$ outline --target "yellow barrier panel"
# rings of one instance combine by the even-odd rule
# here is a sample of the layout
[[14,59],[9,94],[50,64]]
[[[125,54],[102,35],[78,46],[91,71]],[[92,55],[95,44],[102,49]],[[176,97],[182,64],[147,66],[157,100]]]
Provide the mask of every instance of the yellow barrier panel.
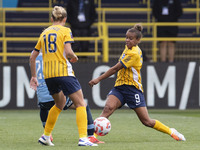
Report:
[[[110,38],[109,37],[108,31],[110,27],[123,26],[131,27],[136,23],[130,22],[132,23],[112,23],[106,22],[106,13],[111,12],[138,12],[147,13],[147,19],[148,17],[147,23],[142,23],[143,25],[148,27],[148,29],[152,28],[153,30],[153,37],[151,38],[143,38],[143,41],[152,41],[153,45],[152,50],[153,61],[156,62],[157,60],[157,42],[163,40],[168,41],[172,40],[177,41],[197,41],[200,39],[198,38],[157,38],[157,26],[195,26],[197,30],[197,35],[199,32],[199,11],[200,13],[199,4],[199,0],[196,1],[197,8],[184,8],[183,11],[186,12],[196,12],[196,22],[188,23],[184,22],[174,23],[159,23],[151,22],[150,17],[151,11],[150,4],[150,0],[148,0],[147,3],[148,8],[101,8],[101,1],[99,2],[99,6],[97,9],[99,16],[98,20],[99,22],[94,24],[97,26],[98,32],[99,37],[78,37],[74,39],[82,41],[87,40],[94,41],[95,48],[93,53],[77,53],[77,55],[82,56],[87,55],[91,56],[95,56],[95,62],[99,61],[98,60],[98,56],[102,55],[98,52],[98,41],[102,41],[103,62],[108,62],[109,60],[109,41],[119,40],[120,39],[120,41],[125,38]],[[36,12],[45,11],[50,13],[52,9],[50,6],[51,6],[52,1],[50,0],[49,8],[0,8],[0,11],[2,11],[3,17],[3,21],[0,25],[3,29],[2,34],[2,38],[0,38],[0,41],[2,41],[2,53],[0,53],[0,54],[3,58],[3,62],[7,62],[7,56],[16,56],[21,55],[21,56],[25,55],[28,56],[31,54],[21,53],[18,54],[14,53],[7,53],[7,41],[37,41],[37,38],[21,37],[23,38],[10,38],[6,37],[6,32],[5,28],[9,26],[48,26],[52,24],[50,23],[30,23],[22,22],[18,23],[12,22],[13,23],[7,22],[6,21],[6,14],[5,16],[6,11],[21,11]]]
[[[151,41],[153,42],[152,51],[153,62],[157,62],[157,50],[158,50],[157,46],[157,42],[160,41],[200,41],[200,38],[196,38],[192,37],[192,38],[187,37],[183,38],[178,37],[176,38],[158,38],[157,35],[157,26],[186,26],[184,27],[190,26],[199,27],[200,25],[200,23],[195,23],[197,22],[191,23],[183,22],[179,23],[181,22],[172,23],[168,22],[157,23],[153,22],[155,23],[142,23],[143,26],[149,26],[153,27],[153,37],[147,38],[143,38],[142,41]],[[130,22],[128,23],[122,23],[124,24],[118,23],[107,23],[105,24],[109,27],[122,27],[126,26],[128,27],[132,27],[135,23]],[[124,38],[108,38],[108,41],[123,41],[126,39]]]
[[[39,38],[27,37],[15,37],[17,38],[10,37],[6,37],[6,32],[5,28],[11,26],[19,26],[17,27],[26,26],[30,26],[28,27],[35,26],[42,26],[46,27],[51,25],[51,23],[49,21],[48,23],[44,22],[37,23],[17,22],[6,22],[6,17],[5,12],[8,11],[18,11],[37,12],[49,12],[49,15],[52,10],[52,8],[0,8],[0,12],[1,10],[3,13],[3,21],[4,22],[0,23],[0,27],[2,26],[3,29],[2,34],[2,38],[0,38],[0,41],[4,41],[2,43],[2,47],[3,51],[0,54],[3,58],[2,60],[4,63],[7,62],[7,57],[10,56],[18,57],[23,56],[30,56],[30,53],[8,53],[7,50],[7,41],[37,41],[38,39]],[[97,26],[98,31],[100,34],[100,36],[98,37],[74,37],[75,40],[82,41],[94,41],[94,52],[83,52],[75,53],[79,56],[94,56],[95,58],[95,62],[98,62],[98,56],[102,55],[100,54],[102,53],[98,52],[98,42],[102,39],[101,36],[102,35],[101,28],[96,22],[94,25]],[[50,3],[49,1],[49,7],[50,5],[51,1]]]
[[[3,47],[4,51],[1,53],[0,54],[3,58],[3,62],[7,62],[7,56],[12,56],[16,57],[25,56],[30,56],[30,53],[8,53],[7,50],[7,41],[37,41],[38,39],[38,38],[22,37],[12,38],[12,37],[10,38],[0,38],[0,41],[3,41]],[[95,38],[96,37],[83,37],[81,38],[74,38],[75,40],[82,41],[95,41],[95,52],[78,52],[74,54],[77,54],[79,56],[95,56],[95,62],[98,62],[98,56],[102,55],[100,54],[102,53],[98,52],[98,46],[97,48],[98,42],[100,39],[99,37]]]

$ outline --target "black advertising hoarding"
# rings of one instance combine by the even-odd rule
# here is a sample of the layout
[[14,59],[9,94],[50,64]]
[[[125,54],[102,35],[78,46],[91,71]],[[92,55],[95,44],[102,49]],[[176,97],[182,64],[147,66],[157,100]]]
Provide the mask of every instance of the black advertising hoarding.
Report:
[[[199,62],[182,62],[178,63],[144,63],[141,74],[142,76],[142,81],[144,89],[144,92],[148,108],[163,109],[170,109],[170,108],[183,110],[186,109],[200,108],[200,73]],[[0,109],[37,109],[37,100],[35,92],[31,89],[29,84],[30,78],[30,71],[29,64],[6,64],[0,64]],[[116,78],[116,74],[107,79],[103,80],[100,84],[96,85],[92,88],[89,87],[88,83],[92,78],[96,78],[115,64],[109,63],[78,63],[72,65],[76,76],[81,84],[83,91],[85,99],[89,104],[92,109],[98,108],[102,108],[105,104],[107,94],[113,86]]]

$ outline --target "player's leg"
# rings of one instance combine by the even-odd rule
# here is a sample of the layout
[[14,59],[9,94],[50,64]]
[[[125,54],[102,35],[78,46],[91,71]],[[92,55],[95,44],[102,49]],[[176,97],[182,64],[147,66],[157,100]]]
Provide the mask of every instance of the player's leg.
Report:
[[[103,142],[98,140],[94,135],[94,127],[92,115],[88,104],[86,108],[87,116],[87,121],[88,119],[87,124],[87,131],[88,137],[90,142],[95,143],[105,143]],[[69,98],[70,97],[65,98],[67,99],[66,102],[64,109],[65,110],[69,109],[68,108],[72,109],[76,109],[75,105],[73,103]]]
[[125,91],[124,90],[125,95],[126,93],[125,98],[128,106],[135,111],[137,115],[140,120],[145,126],[154,128],[162,132],[169,134],[171,134],[171,132],[170,128],[162,124],[158,121],[154,120],[150,118],[146,107],[146,103],[145,101],[144,94],[139,90],[136,87],[132,86],[125,86],[125,88],[127,88],[129,92],[128,93]]
[[47,119],[44,131],[44,137],[42,136],[39,140],[40,143],[44,145],[53,146],[55,145],[52,142],[51,144],[50,137],[51,133],[54,127],[58,117],[60,113],[64,107],[64,106],[66,102],[65,96],[64,95],[62,91],[58,92],[60,93],[56,93],[52,95],[54,99],[55,103],[55,105],[50,109]]
[[48,78],[50,79],[45,79],[45,81],[47,85],[48,89],[54,100],[55,104],[50,110],[48,116],[44,132],[45,137],[46,136],[50,136],[51,133],[54,127],[58,117],[60,113],[63,109],[65,105],[66,101],[66,99],[63,93],[61,88],[61,84],[65,83],[65,78]]
[[61,78],[61,79],[66,81],[64,82],[62,82],[61,87],[62,85],[62,89],[65,95],[66,96],[67,96],[72,100],[74,105],[75,105],[76,109],[76,121],[78,129],[79,137],[79,138],[78,146],[98,146],[98,145],[93,143],[88,140],[87,135],[87,117],[86,108],[86,104],[84,100],[82,91],[80,83],[78,81],[75,77],[67,76],[69,77]]
[[109,117],[114,111],[120,107],[121,107],[122,104],[121,103],[119,99],[114,95],[109,95],[107,98],[106,103],[102,112],[100,116],[100,117],[104,117],[109,118]]
[[[88,137],[93,136],[94,132],[94,127],[92,115],[88,104],[86,108],[87,118],[87,131]],[[68,98],[67,97],[67,101],[66,104],[64,108],[64,110],[67,110],[68,108],[72,109],[76,109],[76,108],[72,101]],[[71,103],[72,102],[72,103],[70,106],[67,104]]]
[[49,110],[45,109],[40,107],[40,119],[42,123],[43,127],[45,127],[46,122]]
[[156,120],[150,118],[146,107],[139,107],[134,109],[138,117],[143,124],[144,125],[148,127],[154,128],[153,127],[155,126],[155,130],[156,129],[162,132],[169,134],[171,134],[170,128],[166,126],[162,126],[162,124],[160,127],[154,125],[156,124]]
[[[170,62],[174,62],[175,50],[175,46],[176,42],[174,41],[168,41],[168,61]],[[177,26],[172,26],[168,28],[168,37],[177,37],[178,33],[179,30]]]
[[52,95],[54,99],[55,103],[55,105],[50,109],[47,120],[45,128],[45,135],[50,136],[51,133],[54,127],[58,117],[63,108],[64,108],[66,101],[65,97],[62,91],[58,92],[60,93],[56,93]]
[[81,89],[69,95],[69,97],[73,102],[76,108],[76,121],[78,129],[79,135],[79,141],[78,146],[98,146],[97,144],[93,144],[92,141],[91,143],[87,137],[87,119],[86,106],[83,96],[82,90]]
[[160,121],[156,120],[150,118],[146,107],[139,107],[134,109],[137,115],[140,120],[145,126],[153,128],[161,132],[168,134],[176,140],[181,141],[185,141],[185,139],[183,135],[179,133],[174,129],[170,128],[162,123]]
[[168,58],[169,62],[174,62],[175,48],[175,42],[168,42]]
[[109,118],[109,117],[115,110],[119,108],[125,104],[123,95],[122,95],[121,91],[120,87],[121,88],[121,86],[119,87],[114,87],[109,93],[107,97],[106,103],[102,112],[100,116],[100,117],[104,117]]
[[87,118],[88,122],[87,129],[88,137],[90,142],[99,144],[100,143],[105,143],[103,141],[99,141],[96,137],[98,136],[96,135],[95,137],[94,128],[93,120],[89,105],[87,105],[86,110],[87,114]]
[[87,117],[88,122],[87,120],[88,123],[87,124],[87,129],[88,137],[93,136],[94,132],[94,127],[92,115],[88,104],[86,107]]
[[[93,135],[94,133],[94,129],[93,120],[89,106],[88,104],[86,108],[87,116],[87,129],[88,137]],[[75,105],[73,104],[72,100],[69,99],[69,97],[65,98],[67,99],[66,102],[64,109],[65,110],[69,109],[68,108],[72,109],[76,109]]]
[[[87,129],[88,137],[91,136],[93,136],[94,132],[94,127],[92,115],[90,110],[89,105],[86,106],[87,118]],[[66,102],[64,109],[65,110],[69,109],[68,108],[72,109],[76,109],[75,105],[73,103],[69,98],[70,97],[65,98],[67,99]]]
[[[100,117],[104,117],[109,118],[110,115],[117,109],[122,106],[122,103],[121,102],[115,95],[117,95],[120,96],[116,93],[118,92],[114,89],[111,90],[113,94],[116,94],[114,95],[109,95],[108,96],[106,102],[106,103],[102,112],[100,116]],[[98,140],[99,142],[97,143],[104,143],[104,142]],[[95,136],[96,137],[97,137],[96,133]]]
[[39,103],[40,111],[40,119],[42,123],[43,127],[45,127],[46,122],[48,115],[49,111],[53,106],[55,104],[54,101],[51,101],[47,102],[43,102]]
[[[150,118],[146,107],[146,104],[143,92],[142,92],[135,87],[133,86],[124,86],[127,90],[122,91],[127,95],[124,96],[129,107],[135,111],[137,115],[140,120],[145,126],[153,128],[161,132],[163,132],[170,135],[173,135],[173,133],[171,129],[167,126],[160,122],[161,121],[155,120]],[[182,135],[182,140],[184,140],[184,136]],[[181,137],[179,137],[180,138],[181,140]],[[126,92],[127,91],[129,92]]]
[[78,128],[79,133],[79,137],[82,138],[87,137],[87,120],[86,105],[83,98],[82,90],[81,89],[69,95],[69,97],[73,102],[75,106],[76,110],[76,120]]
[[161,62],[166,62],[167,48],[167,41],[163,41],[161,42],[160,43],[160,58]]
[[63,109],[64,110],[66,110],[70,108],[71,109],[76,109],[75,105],[74,105],[72,100],[68,99],[70,98],[66,96],[66,103]]
[[[48,102],[45,102],[39,103],[40,109],[40,118],[43,126],[45,129],[46,122],[48,115],[49,111],[54,105],[55,104],[53,100],[52,102],[51,98]],[[53,137],[51,133],[50,137],[51,143],[53,141]]]
[[50,79],[45,79],[45,81],[47,85],[48,89],[54,100],[55,104],[50,110],[48,116],[44,132],[44,135],[48,137],[48,139],[54,127],[58,117],[60,113],[63,109],[65,105],[66,101],[66,99],[62,91],[61,90],[61,84],[65,83],[65,80],[62,78],[48,78]]

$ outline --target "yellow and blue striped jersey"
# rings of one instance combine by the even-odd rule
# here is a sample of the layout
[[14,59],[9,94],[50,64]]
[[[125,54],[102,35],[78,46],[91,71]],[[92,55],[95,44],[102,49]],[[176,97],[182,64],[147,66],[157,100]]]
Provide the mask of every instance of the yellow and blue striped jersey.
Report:
[[127,46],[125,46],[125,49],[120,57],[120,59],[119,60],[124,67],[118,71],[117,78],[115,84],[115,86],[126,85],[134,85],[135,87],[143,92],[143,87],[142,87],[140,71],[142,67],[143,60],[142,53],[141,49],[137,46],[135,46],[130,49],[127,48]]
[[41,49],[43,56],[43,69],[44,79],[49,78],[65,76],[74,76],[74,72],[72,68],[71,64],[66,57],[66,55],[64,49],[64,44],[68,43],[73,43],[74,41],[72,35],[71,29],[60,25],[53,25],[49,27],[42,32],[38,41],[35,47],[35,50],[40,51]]

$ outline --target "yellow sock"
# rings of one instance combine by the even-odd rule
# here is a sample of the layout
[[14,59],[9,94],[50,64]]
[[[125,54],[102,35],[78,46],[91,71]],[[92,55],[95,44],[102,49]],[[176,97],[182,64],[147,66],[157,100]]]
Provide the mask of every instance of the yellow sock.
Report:
[[58,117],[61,111],[61,110],[54,105],[50,110],[48,116],[45,127],[44,131],[44,135],[49,136],[50,136],[51,133],[54,127]]
[[87,137],[87,118],[86,107],[82,106],[78,107],[76,109],[76,120],[78,128],[79,136],[79,138],[82,138]]
[[169,127],[163,124],[159,121],[157,120],[155,120],[156,122],[153,128],[157,130],[168,134],[171,135],[171,131]]
[[94,135],[96,139],[98,136],[95,132]]

